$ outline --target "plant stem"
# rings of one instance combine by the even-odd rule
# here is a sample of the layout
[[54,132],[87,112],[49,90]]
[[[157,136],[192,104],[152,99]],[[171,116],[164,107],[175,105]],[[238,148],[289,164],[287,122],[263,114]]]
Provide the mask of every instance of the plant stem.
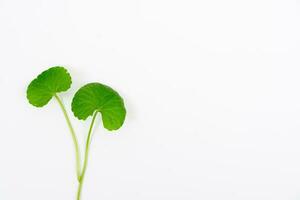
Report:
[[76,164],[77,178],[79,182],[80,180],[81,167],[81,163],[80,152],[78,142],[74,129],[71,123],[70,119],[66,110],[64,106],[64,105],[61,100],[57,94],[55,94],[54,97],[55,97],[57,101],[60,106],[61,110],[62,110],[67,123],[72,137],[75,149],[76,159]]
[[85,174],[87,168],[89,152],[90,145],[92,137],[92,132],[95,120],[98,113],[97,110],[93,115],[93,117],[90,126],[87,139],[86,142],[85,150],[84,161],[82,171],[79,180],[79,182],[77,194],[77,200],[80,200],[81,196],[81,193],[84,180]]

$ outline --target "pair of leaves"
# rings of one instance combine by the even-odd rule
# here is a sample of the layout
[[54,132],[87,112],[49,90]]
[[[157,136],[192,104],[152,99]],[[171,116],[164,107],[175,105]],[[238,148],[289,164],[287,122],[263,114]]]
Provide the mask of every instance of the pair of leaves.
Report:
[[[77,118],[81,120],[85,120],[95,112],[100,112],[102,116],[102,119],[104,127],[109,130],[116,130],[120,128],[125,120],[126,112],[123,99],[116,91],[109,87],[105,85],[98,83],[89,83],[80,88],[75,94],[72,101],[72,110],[74,114]],[[57,66],[49,69],[43,72],[34,79],[29,85],[27,89],[27,98],[31,104],[37,107],[42,107],[48,103],[56,94],[61,92],[66,91],[70,88],[72,82],[71,77],[67,70],[63,67]]]

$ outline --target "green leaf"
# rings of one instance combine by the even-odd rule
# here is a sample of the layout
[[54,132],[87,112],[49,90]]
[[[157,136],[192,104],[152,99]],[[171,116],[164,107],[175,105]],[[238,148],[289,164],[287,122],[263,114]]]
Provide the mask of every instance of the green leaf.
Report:
[[62,92],[68,90],[70,87],[72,82],[71,77],[67,70],[63,67],[59,66],[55,66],[50,68],[39,75],[30,83],[27,89],[27,98],[29,101],[29,103],[37,107],[41,107],[47,104],[56,93]]
[[102,119],[104,127],[109,130],[115,130],[119,129],[122,125],[125,119],[126,111],[122,97],[115,91],[111,88],[105,85],[98,83],[89,83],[79,89],[74,96],[72,102],[72,110],[75,116],[79,119],[85,120],[88,117],[92,115],[96,111],[102,113]]

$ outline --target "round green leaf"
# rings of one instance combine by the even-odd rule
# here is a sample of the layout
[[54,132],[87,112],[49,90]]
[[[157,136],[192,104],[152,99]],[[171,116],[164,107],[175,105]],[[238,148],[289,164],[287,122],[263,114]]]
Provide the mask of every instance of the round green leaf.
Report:
[[31,104],[37,107],[41,107],[47,104],[56,93],[62,92],[68,90],[70,87],[72,82],[71,77],[67,70],[63,67],[57,66],[56,67],[52,67],[38,75],[29,85],[27,89],[27,98]]
[[85,120],[88,117],[92,115],[96,111],[102,113],[102,119],[104,127],[109,130],[115,130],[119,129],[122,125],[125,119],[126,111],[122,97],[115,91],[111,88],[105,85],[98,83],[89,83],[79,89],[74,96],[72,102],[72,110],[75,116],[79,119]]

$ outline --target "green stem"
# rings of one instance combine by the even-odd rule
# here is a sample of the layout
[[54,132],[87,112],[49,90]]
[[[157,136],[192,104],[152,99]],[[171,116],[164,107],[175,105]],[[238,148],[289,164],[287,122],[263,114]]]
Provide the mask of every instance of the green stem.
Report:
[[78,182],[80,179],[81,167],[81,163],[80,152],[77,138],[73,127],[71,123],[70,119],[66,110],[64,106],[64,105],[61,100],[57,94],[55,94],[54,97],[55,97],[57,101],[60,106],[61,110],[62,110],[67,123],[72,136],[73,141],[75,149],[76,157],[76,166],[77,176]]
[[97,110],[93,115],[93,117],[90,126],[87,139],[86,142],[85,151],[84,162],[81,174],[79,180],[79,182],[77,194],[77,200],[80,200],[81,196],[81,193],[84,180],[85,174],[87,168],[88,160],[89,150],[92,137],[92,131],[96,117],[98,113]]

